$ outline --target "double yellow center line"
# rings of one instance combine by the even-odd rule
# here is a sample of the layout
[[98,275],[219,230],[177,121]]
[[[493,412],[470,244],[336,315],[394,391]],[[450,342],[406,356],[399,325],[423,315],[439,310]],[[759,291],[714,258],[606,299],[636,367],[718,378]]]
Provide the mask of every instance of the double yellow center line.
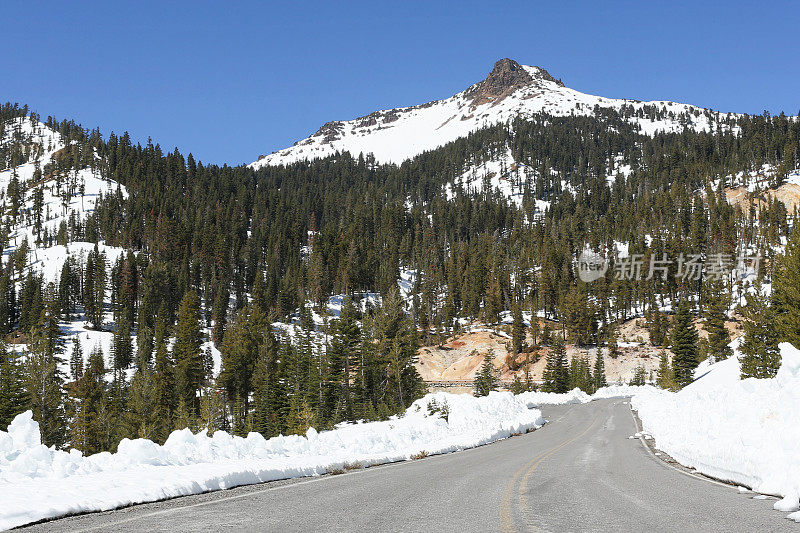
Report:
[[[501,503],[500,512],[501,528],[505,533],[517,532],[513,519],[512,505],[515,488],[519,482],[518,492],[519,500],[518,510],[522,513],[528,508],[528,485],[531,475],[543,461],[561,449],[588,433],[596,422],[600,414],[600,410],[598,410],[587,427],[582,432],[533,458],[515,473],[507,485]],[[538,531],[532,524],[527,530],[531,531]]]

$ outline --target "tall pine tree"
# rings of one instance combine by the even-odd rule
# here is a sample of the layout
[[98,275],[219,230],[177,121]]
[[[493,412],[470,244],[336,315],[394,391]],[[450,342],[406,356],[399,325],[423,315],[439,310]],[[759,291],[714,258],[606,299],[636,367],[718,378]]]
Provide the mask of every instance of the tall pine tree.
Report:
[[673,327],[672,341],[673,363],[673,371],[676,384],[682,388],[693,381],[693,372],[699,363],[698,358],[698,335],[694,325],[691,309],[688,302],[683,302],[678,305],[675,317],[675,323]]

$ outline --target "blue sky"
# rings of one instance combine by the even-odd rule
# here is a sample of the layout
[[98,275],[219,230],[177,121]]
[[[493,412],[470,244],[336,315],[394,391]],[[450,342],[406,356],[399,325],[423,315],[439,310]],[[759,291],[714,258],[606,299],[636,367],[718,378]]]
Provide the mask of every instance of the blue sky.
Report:
[[566,2],[412,2],[185,2],[42,2],[13,0],[2,5],[2,38],[6,48],[0,64],[0,99],[26,103],[41,114],[74,119],[87,127],[99,126],[103,133],[129,131],[134,138],[145,142],[149,135],[167,151],[176,146],[206,162],[236,164],[250,161],[309,135],[326,121],[352,118],[380,109],[411,105],[449,96],[486,76],[494,61],[504,56],[542,67],[574,89],[603,96],[671,100],[727,111],[759,113],[765,110],[795,114],[800,110],[799,7],[787,2],[749,3]]

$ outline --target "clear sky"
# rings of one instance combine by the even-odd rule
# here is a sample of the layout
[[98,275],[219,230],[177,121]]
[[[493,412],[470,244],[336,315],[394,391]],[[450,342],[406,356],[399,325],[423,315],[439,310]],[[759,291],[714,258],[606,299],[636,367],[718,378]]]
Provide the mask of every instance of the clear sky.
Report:
[[381,109],[417,104],[450,96],[483,78],[497,59],[508,56],[524,64],[539,65],[574,89],[602,96],[673,100],[725,111],[797,113],[800,108],[800,6],[787,2],[695,2],[675,3],[598,1],[440,2],[234,2],[91,2],[79,0],[45,2],[10,0],[0,10],[0,38],[4,44],[0,70],[0,99],[25,103],[42,115],[73,119],[87,127],[99,126],[103,133],[128,131],[143,143],[149,135],[167,151],[176,146],[206,162],[239,164],[294,143],[330,120],[348,119]]

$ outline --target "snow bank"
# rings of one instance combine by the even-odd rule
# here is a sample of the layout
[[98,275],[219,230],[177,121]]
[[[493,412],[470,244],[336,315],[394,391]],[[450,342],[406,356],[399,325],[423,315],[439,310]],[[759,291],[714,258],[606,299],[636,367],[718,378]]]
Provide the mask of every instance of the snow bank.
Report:
[[[637,393],[632,400],[632,407],[638,411],[645,431],[655,437],[658,448],[665,451],[681,463],[708,475],[751,487],[757,492],[781,495],[784,499],[776,503],[775,508],[786,512],[796,511],[800,489],[800,462],[797,457],[800,446],[800,351],[788,343],[780,344],[782,359],[780,371],[774,379],[762,380],[753,379],[739,380],[739,361],[733,357],[711,366],[692,384],[677,393],[648,388]],[[800,522],[800,513],[789,516]]]
[[[539,427],[544,423],[539,410],[529,408],[528,403],[507,392],[494,392],[482,398],[438,392],[414,402],[403,416],[386,421],[340,425],[336,429],[319,433],[312,428],[303,436],[283,436],[267,439],[254,432],[242,439],[219,431],[210,436],[205,432],[194,434],[186,429],[172,433],[162,447],[145,439],[123,440],[115,454],[105,452],[86,457],[76,450],[68,452],[48,448],[40,443],[39,427],[29,412],[19,415],[0,437],[0,530],[44,519],[82,512],[106,510],[132,504],[286,478],[318,475],[356,463],[365,466],[409,459],[423,452],[430,454],[446,453],[485,444]],[[446,406],[446,415],[431,410],[434,405]]]
[[541,405],[554,405],[577,404],[587,403],[594,400],[599,399],[633,396],[643,389],[652,389],[657,390],[650,386],[613,385],[598,389],[594,394],[590,395],[583,391],[577,388],[565,393],[527,392],[518,395],[529,407],[533,407]]

